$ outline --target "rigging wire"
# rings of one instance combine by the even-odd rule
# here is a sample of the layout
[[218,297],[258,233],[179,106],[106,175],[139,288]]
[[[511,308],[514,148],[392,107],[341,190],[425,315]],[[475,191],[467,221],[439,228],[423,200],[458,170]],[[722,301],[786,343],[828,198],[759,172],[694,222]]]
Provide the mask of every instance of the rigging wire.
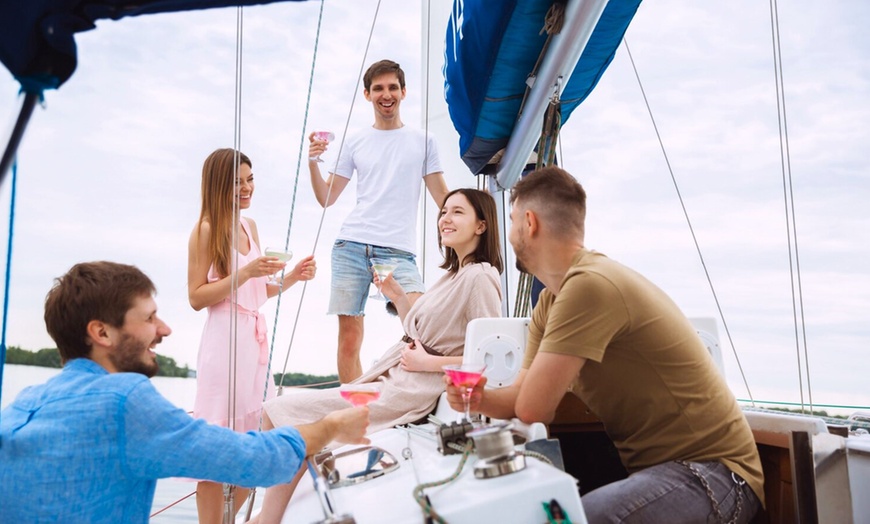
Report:
[[233,218],[231,236],[231,242],[234,253],[234,259],[231,265],[231,285],[230,306],[231,310],[229,383],[230,387],[228,405],[228,424],[231,429],[235,429],[237,379],[235,371],[237,361],[238,325],[238,273],[241,218],[239,200],[237,196],[240,189],[239,170],[240,166],[241,132],[241,99],[242,77],[242,47],[243,7],[237,7],[236,27],[235,76],[233,146],[234,150],[233,159],[234,193],[232,210]]
[[[242,57],[243,25],[243,7],[238,6],[236,17],[235,79],[234,94],[233,157],[234,193],[232,201],[232,229],[230,238],[234,253],[230,269],[231,286],[230,295],[230,332],[228,354],[228,378],[227,427],[235,432],[236,426],[237,380],[238,334],[238,324],[239,250],[241,221],[239,196],[240,186],[239,178],[241,141]],[[223,519],[224,524],[231,524],[234,511],[234,487],[227,483],[222,483],[224,508]],[[249,244],[254,241],[249,236]]]
[[[350,106],[344,127],[339,148],[332,171],[330,172],[328,189],[324,201],[324,205],[318,225],[312,250],[314,254],[319,241],[334,182],[334,177],[331,173],[335,171],[344,146],[360,84],[371,43],[382,0],[378,0],[360,66]],[[303,286],[293,326],[279,385],[279,392],[283,390],[283,383],[299,320],[308,282],[306,281]]]
[[[9,294],[11,286],[11,271],[13,240],[16,196],[17,180],[17,157],[12,157],[11,166],[12,179],[11,184],[10,207],[5,275],[4,276],[4,287],[2,321],[2,326],[0,326],[0,387],[3,383],[3,375],[5,366],[7,349],[6,340],[7,326],[9,303]],[[0,388],[0,400],[2,400],[2,388]]]
[[[297,156],[296,172],[292,194],[290,211],[285,239],[284,250],[288,250],[295,209],[296,198],[298,193],[298,186],[304,149],[311,97],[313,90],[313,82],[323,18],[325,1],[321,0],[315,36],[308,85],[305,109],[303,116],[302,129]],[[277,297],[268,361],[266,381],[264,385],[263,398],[264,403],[268,395],[269,380],[274,380],[271,376],[271,370],[280,309],[283,291],[283,277]],[[285,363],[278,386],[279,392],[283,392],[283,383],[286,372],[287,360]],[[305,282],[297,313],[297,321],[300,312],[306,284]],[[260,416],[260,429],[262,429],[262,410]]]
[[804,410],[804,393],[800,351],[801,341],[803,344],[809,409],[812,413],[813,405],[807,343],[798,245],[794,203],[793,182],[791,171],[786,109],[785,104],[784,81],[782,69],[782,57],[780,43],[780,33],[776,0],[770,0],[772,47],[776,91],[780,146],[780,157],[782,173],[784,206],[785,210],[790,275],[794,324],[795,347],[798,367],[798,380],[800,389],[801,409]]
[[[427,175],[428,167],[429,120],[430,86],[431,38],[431,0],[427,0],[426,5],[427,9],[426,46],[424,104],[424,155],[421,169],[423,178]],[[423,212],[421,227],[422,231],[422,279],[425,286],[426,280],[426,254],[428,222],[427,213],[428,205],[427,191],[421,192]],[[439,204],[443,207],[443,202]]]
[[636,78],[661,150],[685,218],[702,267],[718,311],[735,358],[750,401],[754,405],[753,397],[729,329],[717,294],[704,258],[695,232],[693,227],[683,198],[656,122],[651,107],[640,78],[639,73],[632,55],[626,38],[622,39]]

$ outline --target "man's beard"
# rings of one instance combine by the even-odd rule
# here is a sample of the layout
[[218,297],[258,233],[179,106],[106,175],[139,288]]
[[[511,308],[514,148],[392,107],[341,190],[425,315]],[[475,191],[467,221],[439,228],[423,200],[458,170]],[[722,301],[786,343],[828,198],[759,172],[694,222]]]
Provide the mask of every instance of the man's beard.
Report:
[[524,244],[520,243],[520,245],[512,245],[514,251],[515,263],[516,269],[524,273],[530,273],[524,264],[521,260],[522,256],[526,250]]
[[109,355],[111,362],[119,372],[130,372],[143,374],[149,378],[155,376],[159,368],[156,358],[152,361],[142,360],[147,354],[149,344],[139,342],[130,335],[125,333],[122,338],[115,351]]

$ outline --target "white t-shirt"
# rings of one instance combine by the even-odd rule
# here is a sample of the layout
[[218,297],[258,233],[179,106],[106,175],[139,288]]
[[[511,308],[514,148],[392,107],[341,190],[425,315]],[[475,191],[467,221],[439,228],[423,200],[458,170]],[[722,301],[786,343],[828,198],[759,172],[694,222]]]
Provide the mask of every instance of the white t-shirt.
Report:
[[429,134],[427,146],[424,131],[406,126],[393,130],[381,130],[369,128],[350,137],[343,146],[335,174],[350,179],[356,171],[358,177],[356,205],[343,224],[337,238],[361,243],[398,249],[412,253],[416,253],[416,234],[417,214],[423,176],[442,172],[434,138]]

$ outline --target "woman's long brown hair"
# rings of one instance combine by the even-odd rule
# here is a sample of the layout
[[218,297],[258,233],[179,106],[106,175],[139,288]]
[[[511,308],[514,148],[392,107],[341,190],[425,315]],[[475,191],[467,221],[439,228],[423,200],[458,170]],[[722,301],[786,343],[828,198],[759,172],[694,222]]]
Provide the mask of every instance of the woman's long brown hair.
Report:
[[232,249],[231,242],[232,228],[236,218],[240,219],[240,215],[233,216],[233,200],[235,193],[235,179],[241,165],[245,164],[252,168],[251,160],[245,155],[230,148],[217,149],[209,155],[203,164],[201,193],[202,203],[197,235],[199,235],[203,221],[210,225],[210,233],[207,245],[207,252],[221,278],[230,275]]

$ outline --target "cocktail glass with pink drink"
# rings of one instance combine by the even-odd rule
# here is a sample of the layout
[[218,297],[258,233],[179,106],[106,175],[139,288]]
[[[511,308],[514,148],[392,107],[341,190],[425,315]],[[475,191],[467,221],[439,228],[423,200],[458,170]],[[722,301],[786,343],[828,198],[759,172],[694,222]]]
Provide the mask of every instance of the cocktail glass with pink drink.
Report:
[[470,409],[470,403],[471,393],[480,380],[487,366],[482,363],[464,363],[447,365],[442,367],[454,386],[461,388],[462,392],[462,397],[464,405],[465,419],[471,422]]
[[[333,132],[327,131],[314,131],[313,134],[315,140],[324,141],[330,143],[335,137]],[[323,162],[319,155],[314,155],[316,156],[309,157],[309,159],[318,162]]]
[[379,398],[381,390],[381,383],[364,383],[360,384],[345,384],[339,387],[340,396],[356,407],[364,406],[373,401]]

